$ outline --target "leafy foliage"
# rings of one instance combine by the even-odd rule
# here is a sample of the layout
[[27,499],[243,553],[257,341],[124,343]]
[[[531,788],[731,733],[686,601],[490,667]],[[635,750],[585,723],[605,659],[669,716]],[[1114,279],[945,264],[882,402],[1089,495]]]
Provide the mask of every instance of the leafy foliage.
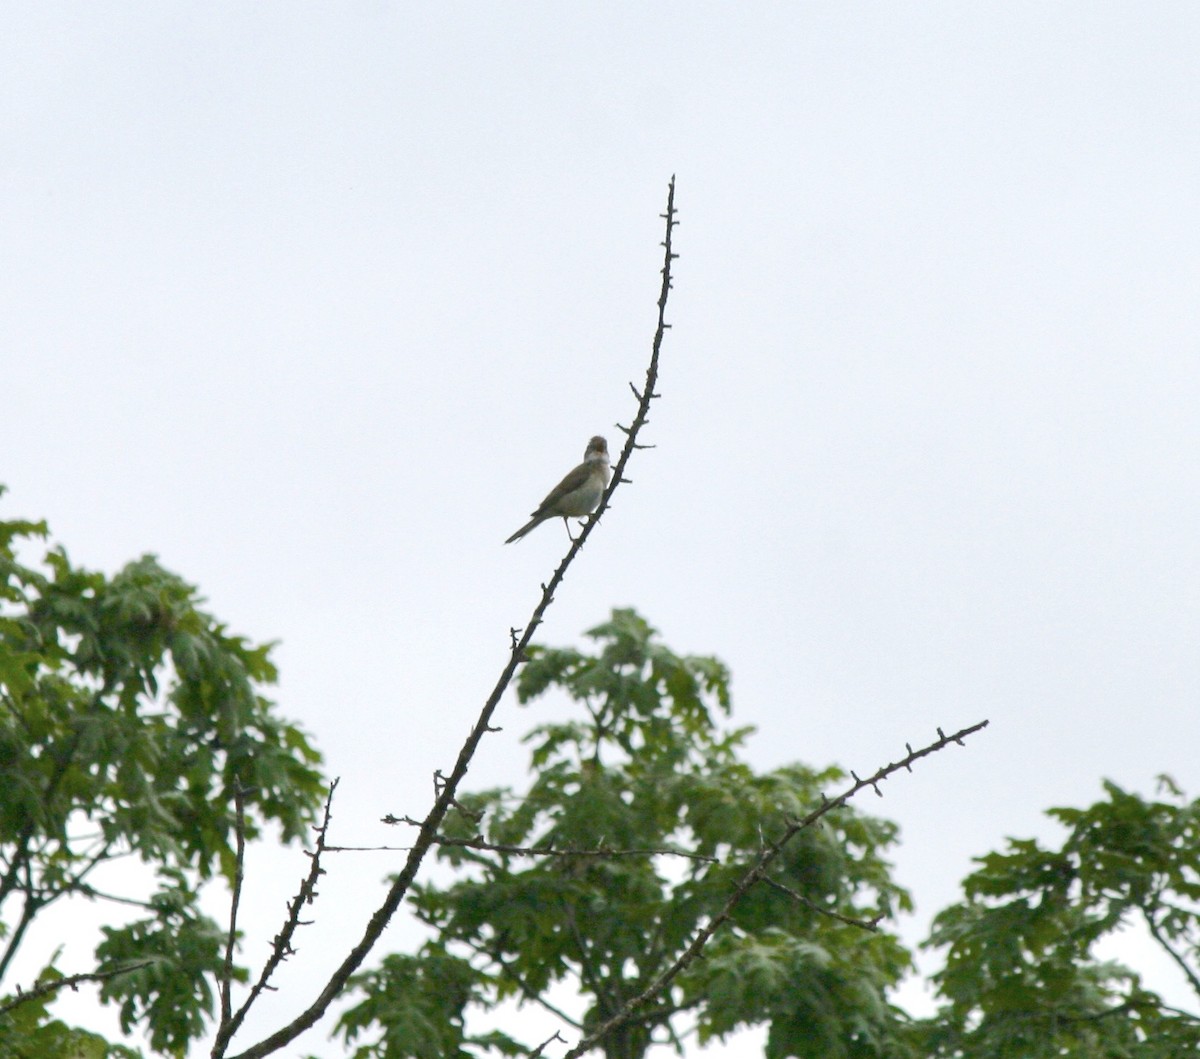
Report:
[[[73,566],[62,548],[51,549],[38,569],[18,561],[18,545],[47,536],[44,523],[0,522],[0,913],[0,978],[8,970],[33,920],[66,898],[138,905],[147,917],[120,927],[108,927],[97,954],[103,972],[151,959],[150,965],[106,979],[101,997],[120,1004],[123,1026],[145,1025],[155,1050],[182,1056],[210,1012],[221,930],[198,910],[198,885],[216,876],[231,880],[235,867],[234,791],[243,792],[246,839],[256,838],[269,823],[287,840],[299,839],[313,819],[323,791],[318,754],[298,728],[280,718],[260,689],[277,679],[268,645],[250,645],[200,609],[196,590],[147,555],[110,577]],[[150,866],[159,883],[151,894],[107,894],[93,882],[105,864],[130,855]],[[54,1023],[39,1020],[46,1004],[30,1002],[12,1010],[0,1033],[39,1032],[28,1054],[54,1055]]]
[[[485,1007],[506,999],[550,1005],[546,993],[559,982],[573,983],[587,999],[583,1017],[564,1021],[585,1034],[651,985],[684,950],[698,927],[721,908],[752,858],[795,817],[812,808],[841,772],[795,766],[757,775],[737,755],[749,730],[721,731],[715,718],[730,712],[729,673],[717,659],[678,656],[659,643],[649,625],[631,610],[616,610],[609,621],[587,633],[600,647],[593,655],[570,649],[532,648],[517,687],[522,703],[559,688],[580,704],[585,720],[539,726],[529,737],[534,783],[522,798],[504,789],[463,797],[445,832],[440,857],[459,871],[457,881],[445,888],[427,884],[414,892],[416,914],[436,932],[436,946],[404,967],[424,966],[455,953],[466,982],[457,1002]],[[741,1026],[770,1022],[769,1056],[874,1056],[886,1054],[896,1018],[884,995],[908,967],[908,955],[893,937],[830,917],[887,918],[910,902],[892,880],[881,852],[895,840],[894,825],[843,808],[796,838],[772,874],[787,890],[760,883],[741,902],[732,924],[702,960],[690,964],[667,991],[641,1006],[637,1018],[603,1041],[607,1056],[640,1057],[654,1040],[679,1041],[687,1021],[703,1041],[724,1035]],[[373,978],[356,982],[369,998],[346,1015],[340,1027],[348,1037],[372,1019],[382,1027],[388,1049],[369,1053],[382,1059],[426,1055],[420,1020],[402,1002],[381,1000]],[[482,1049],[458,1037],[455,1055],[482,1055]]]
[[1048,851],[1032,840],[1010,840],[1005,851],[978,858],[979,867],[964,883],[965,900],[937,916],[929,945],[946,948],[946,967],[934,978],[947,1006],[924,1029],[929,1055],[1034,1059],[1065,1056],[1093,1059],[1164,1059],[1200,1053],[1200,1018],[1168,1007],[1129,967],[1096,957],[1098,943],[1129,925],[1141,928],[1171,956],[1200,1000],[1200,802],[1187,802],[1169,780],[1162,778],[1168,800],[1148,801],[1106,782],[1105,799],[1085,809],[1052,809],[1049,814],[1069,832],[1060,849]]
[[[564,693],[577,705],[576,720],[539,726],[527,737],[533,781],[524,795],[504,788],[462,796],[444,826],[439,852],[451,881],[415,887],[411,906],[433,937],[416,955],[394,955],[352,981],[357,1001],[337,1024],[355,1059],[470,1059],[527,1054],[527,1046],[501,1032],[474,1033],[474,1021],[505,1001],[542,1006],[580,1037],[655,984],[725,901],[759,851],[843,778],[841,771],[794,765],[759,775],[740,756],[749,729],[722,729],[731,707],[728,672],[716,658],[675,655],[636,612],[619,610],[589,634],[596,650],[532,647],[517,686],[521,702]],[[223,962],[224,931],[198,908],[203,885],[234,874],[235,792],[242,791],[247,839],[269,827],[293,841],[311,824],[323,794],[318,755],[300,729],[279,718],[261,690],[276,680],[268,646],[249,644],[201,610],[196,590],[147,555],[110,577],[74,567],[61,547],[30,567],[17,554],[48,533],[41,522],[0,521],[0,978],[4,977],[36,918],[69,899],[137,907],[105,925],[96,953],[101,999],[118,1007],[123,1029],[142,1028],[155,1052],[181,1058],[204,1029]],[[872,929],[911,905],[883,856],[897,837],[894,825],[841,807],[796,836],[706,949],[601,1046],[609,1058],[638,1059],[655,1043],[705,1042],[749,1025],[767,1026],[767,1056],[848,1059],[1168,1059],[1200,1053],[1200,1017],[1166,1004],[1131,968],[1097,955],[1107,938],[1135,926],[1165,951],[1200,1000],[1200,807],[1164,778],[1160,800],[1142,799],[1110,783],[1093,807],[1049,811],[1067,833],[1059,849],[1020,839],[979,859],[959,902],[936,917],[929,945],[946,953],[935,982],[944,1003],[934,1019],[911,1021],[887,1001],[911,961],[893,935]],[[54,991],[0,996],[0,1059],[141,1059],[140,1052],[54,1018]],[[113,894],[99,882],[106,864],[119,857],[140,860],[141,890]],[[63,981],[58,952],[43,955],[42,983]],[[574,992],[579,1002],[568,1011],[552,999]]]
[[441,945],[430,943],[416,956],[394,954],[386,957],[379,970],[368,972],[356,978],[356,985],[367,998],[344,1016],[340,1025],[346,1040],[353,1041],[378,1026],[383,1028],[371,1042],[356,1048],[353,1059],[397,1059],[406,1055],[426,1059],[468,1059],[477,1049],[512,1056],[526,1054],[526,1050],[501,1032],[471,1036],[465,1031],[466,1011],[470,1005],[487,1005],[482,979],[469,962],[448,953]]
[[[0,1059],[110,1059],[141,1059],[140,1053],[133,1049],[109,1043],[101,1036],[66,1024],[51,1017],[49,1010],[53,995],[31,996],[0,1017]],[[43,983],[61,980],[62,975],[49,968],[42,976]]]

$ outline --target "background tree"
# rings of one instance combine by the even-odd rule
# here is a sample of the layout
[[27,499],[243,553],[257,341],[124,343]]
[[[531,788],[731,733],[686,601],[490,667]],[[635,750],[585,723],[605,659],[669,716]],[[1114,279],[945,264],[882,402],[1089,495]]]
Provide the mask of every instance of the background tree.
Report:
[[[581,706],[584,720],[539,726],[529,735],[534,783],[523,797],[503,788],[460,797],[440,839],[439,856],[459,872],[451,886],[418,885],[412,906],[435,936],[417,956],[392,956],[352,984],[365,998],[342,1017],[338,1027],[358,1059],[481,1055],[489,1049],[524,1055],[526,1049],[504,1034],[469,1035],[466,1014],[510,998],[539,1005],[573,1031],[585,1034],[649,987],[684,949],[700,923],[715,914],[765,843],[813,807],[842,772],[795,765],[758,775],[738,756],[749,729],[722,731],[715,716],[730,712],[729,673],[714,657],[680,657],[658,642],[652,628],[632,610],[619,610],[587,635],[599,644],[595,653],[531,646],[517,686],[522,703],[559,688]],[[906,950],[875,925],[909,906],[909,897],[892,880],[883,853],[896,839],[895,825],[843,807],[796,836],[773,866],[769,883],[751,889],[730,924],[677,979],[599,1046],[612,1059],[636,1059],[655,1042],[678,1044],[692,1031],[702,1042],[748,1025],[768,1024],[768,1056],[842,1057],[896,1054],[898,1017],[886,996],[910,965]],[[576,1016],[551,1001],[549,992],[567,982],[583,995],[584,1011]]]
[[[182,1057],[206,1027],[220,981],[245,974],[226,965],[227,928],[202,915],[197,898],[206,883],[236,878],[239,842],[274,826],[289,841],[306,833],[324,792],[315,750],[261,693],[276,678],[267,647],[246,643],[202,610],[195,589],[145,556],[111,578],[74,567],[60,547],[32,566],[17,558],[47,532],[43,523],[0,521],[0,975],[9,975],[35,920],[71,900],[140,910],[131,923],[112,913],[90,968],[59,968],[57,951],[41,952],[39,985],[0,997],[0,1058],[133,1059],[139,1052],[54,1018],[56,987],[96,979],[103,1001],[117,1005],[126,1031],[139,1026],[157,1053]],[[410,905],[433,935],[420,953],[390,956],[353,980],[356,1001],[337,1026],[358,1059],[529,1053],[509,1034],[468,1032],[467,1016],[509,999],[539,1005],[583,1037],[651,985],[722,905],[754,857],[842,776],[797,765],[758,775],[739,757],[748,731],[719,727],[730,708],[729,673],[717,659],[674,655],[636,613],[624,609],[590,632],[595,652],[529,646],[517,686],[523,703],[558,689],[578,704],[580,720],[539,726],[528,736],[534,780],[522,797],[505,788],[457,797],[435,840],[454,881],[415,886]],[[705,1041],[748,1025],[767,1025],[769,1056],[1094,1057],[1169,1059],[1200,1051],[1200,1016],[1165,1002],[1131,967],[1097,957],[1098,945],[1126,926],[1137,925],[1169,956],[1200,1003],[1200,808],[1164,778],[1160,800],[1144,800],[1109,783],[1095,806],[1050,811],[1068,833],[1058,849],[1019,839],[983,858],[964,884],[964,900],[938,915],[929,944],[946,952],[945,967],[933,978],[945,1003],[934,1018],[913,1023],[889,1003],[889,992],[911,963],[895,937],[876,929],[909,905],[883,857],[897,837],[893,825],[840,806],[794,838],[703,953],[600,1045],[607,1056],[634,1059],[656,1042]],[[144,866],[106,885],[105,868],[121,856]]]
[[[946,949],[945,967],[933,979],[946,1002],[936,1017],[920,1027],[923,1054],[984,1059],[1039,1059],[1043,1057],[1171,1059],[1200,1053],[1200,876],[1200,802],[1186,800],[1169,778],[1160,778],[1163,801],[1148,801],[1106,782],[1104,799],[1085,809],[1052,808],[1048,814],[1068,830],[1061,847],[1047,850],[1034,840],[1009,840],[1005,851],[986,855],[964,883],[964,900],[936,916],[929,945]],[[1170,958],[1195,996],[1192,1012],[1174,1008],[1144,986],[1138,972],[1118,962],[1097,958],[1097,945],[1127,926],[1141,928]]]
[[[51,549],[38,569],[18,562],[18,544],[47,536],[44,523],[0,521],[0,984],[36,919],[68,898],[138,907],[142,915],[120,926],[106,926],[86,976],[101,980],[101,1000],[119,1005],[122,1028],[142,1027],[155,1051],[180,1056],[203,1030],[225,962],[226,930],[201,913],[198,902],[201,886],[215,877],[232,884],[237,864],[236,800],[243,806],[241,838],[254,840],[270,824],[289,842],[304,835],[325,792],[317,752],[298,727],[280,718],[261,690],[277,678],[267,645],[249,644],[200,608],[196,590],[146,555],[111,577],[74,567],[61,547]],[[41,954],[43,993],[0,1000],[0,1054],[32,1057],[130,1055],[135,1053],[53,1019],[51,983],[62,975],[54,951]],[[122,883],[152,875],[153,883],[137,893],[107,891],[97,882],[107,864],[133,856],[151,870],[122,874]]]

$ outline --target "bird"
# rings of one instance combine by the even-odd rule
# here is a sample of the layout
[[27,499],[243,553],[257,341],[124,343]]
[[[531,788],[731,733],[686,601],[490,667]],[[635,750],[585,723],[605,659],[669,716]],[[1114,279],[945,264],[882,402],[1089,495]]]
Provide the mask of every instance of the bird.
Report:
[[569,517],[582,517],[593,511],[598,505],[610,478],[609,458],[606,439],[600,436],[593,436],[588,443],[583,462],[568,473],[550,492],[533,512],[531,520],[506,540],[506,544],[520,539],[542,522],[554,517],[562,517],[570,535]]

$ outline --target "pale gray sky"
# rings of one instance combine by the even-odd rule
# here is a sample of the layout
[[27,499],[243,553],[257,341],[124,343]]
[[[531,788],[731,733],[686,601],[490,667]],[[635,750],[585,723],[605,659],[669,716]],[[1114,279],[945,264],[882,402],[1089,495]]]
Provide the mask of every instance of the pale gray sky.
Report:
[[[635,605],[677,650],[719,654],[734,670],[736,723],[758,726],[751,753],[760,769],[795,760],[869,770],[946,729],[990,718],[989,730],[861,805],[903,825],[896,870],[919,902],[909,941],[954,894],[970,860],[1011,835],[1046,834],[1045,808],[1096,800],[1102,776],[1148,793],[1159,771],[1200,793],[1200,467],[1200,78],[1200,8],[1191,3],[828,3],[783,4],[6,4],[0,47],[0,316],[3,320],[3,515],[47,518],[76,561],[110,570],[147,550],[202,587],[216,613],[253,638],[282,640],[280,707],[311,730],[341,782],[334,831],[343,843],[397,841],[377,818],[425,811],[433,769],[447,766],[565,542],[552,523],[513,547],[500,544],[598,432],[616,443],[650,347],[666,181],[677,173],[680,256],[649,450],[560,593],[543,640],[570,643],[617,605]],[[307,1003],[318,966],[363,919],[392,863],[378,856],[334,863],[315,927],[259,1028]],[[510,703],[471,775],[472,786],[524,781],[517,736],[554,707],[519,713]],[[296,856],[265,859],[248,899],[267,939],[304,865]],[[301,1045],[333,1057],[322,1026]],[[87,965],[83,931],[62,966]],[[756,1054],[752,1037],[726,1054]]]

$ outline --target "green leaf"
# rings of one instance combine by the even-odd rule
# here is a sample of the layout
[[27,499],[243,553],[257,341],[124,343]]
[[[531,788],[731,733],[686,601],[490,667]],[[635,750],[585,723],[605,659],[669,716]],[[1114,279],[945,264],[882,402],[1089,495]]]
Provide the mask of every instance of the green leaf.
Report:
[[[549,857],[443,847],[441,858],[456,874],[413,889],[411,906],[435,934],[437,952],[462,958],[477,976],[463,1004],[483,1010],[505,999],[546,998],[564,987],[583,992],[583,1031],[604,1021],[616,998],[639,995],[672,964],[702,925],[722,908],[735,882],[771,838],[820,803],[829,787],[845,781],[842,771],[795,765],[758,775],[738,755],[751,729],[722,730],[716,721],[730,710],[729,670],[715,658],[677,655],[659,641],[651,625],[630,609],[620,609],[586,633],[593,650],[531,646],[517,685],[522,703],[559,693],[578,705],[575,719],[536,728],[527,738],[533,781],[524,793],[503,789],[458,797],[471,814],[451,817],[446,835],[559,852]],[[899,1042],[899,1021],[885,996],[909,969],[909,956],[892,935],[849,925],[833,916],[885,919],[912,902],[892,878],[883,852],[896,841],[896,827],[845,807],[795,838],[775,864],[772,875],[792,893],[762,884],[751,889],[704,959],[689,966],[666,993],[649,1001],[606,1047],[611,1055],[639,1055],[655,1037],[695,1024],[706,1041],[744,1025],[769,1024],[776,1055],[803,1044],[803,1055],[878,1055]],[[430,1027],[456,1026],[462,1009],[404,1008],[393,998],[389,1015],[371,1006],[384,982],[366,978],[356,983],[366,997],[345,1029],[376,1037],[364,1056],[409,1055],[433,1046]],[[424,988],[413,965],[396,964],[408,973],[404,1004],[416,1004]],[[455,1037],[436,1041],[439,1048],[467,1048]],[[673,848],[719,861],[672,857]]]
[[[119,1004],[126,1026],[140,1025],[168,1054],[179,1054],[202,1030],[211,1007],[211,984],[222,933],[195,911],[200,885],[217,873],[231,879],[235,862],[235,791],[244,792],[245,836],[250,841],[270,827],[290,842],[306,836],[325,795],[318,753],[302,730],[282,717],[264,692],[276,676],[268,644],[257,645],[231,633],[204,609],[196,589],[147,554],[111,576],[75,567],[62,546],[51,547],[38,567],[16,562],[16,544],[47,533],[42,523],[0,521],[0,769],[0,904],[9,915],[23,906],[40,919],[72,896],[89,899],[101,918],[116,899],[116,922],[125,920],[128,904],[150,903],[150,917],[122,928],[106,927],[99,955],[112,967],[149,959],[150,965],[106,982],[101,997]],[[90,885],[91,873],[113,857],[131,854],[154,867],[164,886],[151,896],[135,880],[124,892],[102,895]],[[43,1018],[34,1055],[49,1054],[53,1019]],[[16,934],[0,922],[0,935],[24,941],[38,932]],[[109,1055],[134,1054],[113,1045]]]

